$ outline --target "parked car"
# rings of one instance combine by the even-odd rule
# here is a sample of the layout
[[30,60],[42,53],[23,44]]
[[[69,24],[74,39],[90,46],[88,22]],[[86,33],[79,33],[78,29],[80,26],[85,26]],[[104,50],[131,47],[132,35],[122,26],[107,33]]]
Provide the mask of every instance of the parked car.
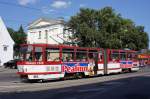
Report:
[[11,60],[5,63],[4,62],[4,67],[7,68],[17,69],[17,62],[20,60],[18,59],[13,59],[15,60]]

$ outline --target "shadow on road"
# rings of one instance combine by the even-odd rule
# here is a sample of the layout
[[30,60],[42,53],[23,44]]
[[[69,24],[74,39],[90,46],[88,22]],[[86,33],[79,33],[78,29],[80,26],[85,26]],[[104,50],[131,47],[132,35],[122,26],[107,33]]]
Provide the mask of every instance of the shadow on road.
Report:
[[56,89],[47,90],[43,91],[29,92],[22,92],[4,93],[0,93],[0,99],[35,99],[33,98],[40,99],[101,99],[99,98],[104,99],[150,99],[150,77],[149,75],[145,75],[147,76],[135,77],[129,78],[117,80],[103,82],[101,83],[97,83],[85,85],[71,87]]

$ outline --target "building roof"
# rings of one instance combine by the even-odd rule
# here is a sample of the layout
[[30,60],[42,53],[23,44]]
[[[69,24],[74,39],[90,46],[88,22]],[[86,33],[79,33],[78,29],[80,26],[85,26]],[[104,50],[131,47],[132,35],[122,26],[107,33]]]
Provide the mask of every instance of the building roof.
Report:
[[[40,26],[34,26],[37,24],[41,22],[41,21],[50,23],[48,25],[62,24],[66,24],[66,23],[63,18],[54,19],[44,18],[40,18],[34,21],[29,24],[28,29],[30,29],[35,28]],[[47,26],[47,25],[46,24],[46,26]]]
[[11,43],[11,45],[15,43],[14,42],[9,33],[1,17],[0,18],[0,44],[6,45],[10,45]]

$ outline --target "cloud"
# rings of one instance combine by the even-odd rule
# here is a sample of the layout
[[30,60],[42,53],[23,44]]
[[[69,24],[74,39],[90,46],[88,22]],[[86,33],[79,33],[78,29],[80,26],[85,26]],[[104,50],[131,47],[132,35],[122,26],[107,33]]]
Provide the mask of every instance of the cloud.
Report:
[[86,7],[86,4],[81,4],[79,5],[82,9],[82,7]]
[[66,16],[62,16],[65,18],[63,19],[70,20],[70,16],[68,15]]
[[18,0],[18,2],[19,4],[24,6],[28,4],[32,4],[37,2],[37,0]]
[[42,10],[43,13],[46,14],[51,14],[54,13],[52,14],[56,13],[56,10],[52,9],[51,9],[48,7],[43,7]]
[[68,1],[62,1],[58,0],[60,1],[54,1],[51,5],[51,7],[59,9],[64,8],[66,8],[70,6],[71,4],[71,2],[70,1],[66,2]]

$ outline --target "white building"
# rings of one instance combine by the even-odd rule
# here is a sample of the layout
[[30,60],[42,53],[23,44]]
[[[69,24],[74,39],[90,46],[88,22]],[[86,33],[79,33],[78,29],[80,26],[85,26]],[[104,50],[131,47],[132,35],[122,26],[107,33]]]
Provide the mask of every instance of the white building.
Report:
[[0,18],[0,66],[1,66],[6,62],[13,59],[13,48],[14,42],[11,37],[3,21],[1,17]]
[[65,23],[63,19],[52,19],[40,18],[36,20],[29,25],[27,33],[27,43],[30,44],[36,44],[34,43],[39,44],[62,44],[67,42],[71,42],[69,38],[71,36],[71,32],[68,31],[68,29],[66,29]]

